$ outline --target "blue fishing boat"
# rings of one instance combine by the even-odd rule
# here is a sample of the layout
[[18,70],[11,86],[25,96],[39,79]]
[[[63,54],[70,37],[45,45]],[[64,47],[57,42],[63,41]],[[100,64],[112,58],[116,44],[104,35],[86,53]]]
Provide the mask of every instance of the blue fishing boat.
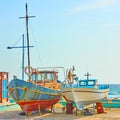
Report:
[[32,112],[39,111],[41,109],[49,108],[49,107],[53,105],[59,101],[61,97],[60,82],[58,84],[57,75],[57,71],[40,71],[38,72],[34,71],[31,76],[32,77],[30,81],[24,81],[16,78],[16,77],[12,80],[11,81],[8,86],[8,90],[10,95],[14,100],[17,104],[19,104],[22,110],[27,114]]
[[[61,84],[59,80],[58,79],[58,70],[55,70],[58,68],[47,69],[49,68],[43,69],[33,69],[30,65],[29,47],[29,43],[28,28],[28,21],[29,15],[28,17],[27,3],[26,5],[26,17],[22,17],[25,18],[26,18],[26,22],[27,38],[28,57],[28,65],[29,66],[25,67],[25,72],[28,76],[29,77],[27,81],[21,80],[14,76],[14,79],[10,81],[10,82],[8,85],[8,92],[9,94],[18,105],[20,105],[21,108],[23,112],[27,115],[31,114],[33,112],[40,112],[41,109],[45,109],[50,107],[57,103],[60,99],[62,95],[62,91],[60,89],[60,84]],[[30,17],[32,17],[31,15]]]

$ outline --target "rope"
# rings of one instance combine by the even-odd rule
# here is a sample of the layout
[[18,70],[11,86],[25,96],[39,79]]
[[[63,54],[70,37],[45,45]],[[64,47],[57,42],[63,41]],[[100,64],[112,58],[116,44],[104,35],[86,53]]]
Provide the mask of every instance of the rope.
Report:
[[[39,50],[38,49],[37,42],[35,38],[35,36],[33,30],[34,29],[31,29],[31,31],[33,36],[33,40],[35,45],[36,53],[38,57],[38,59],[41,64],[40,66],[43,66],[42,60],[40,56]],[[33,25],[30,23],[31,26]],[[32,28],[34,28],[32,27],[30,27]]]
[[15,46],[19,41],[22,37],[24,35],[20,36],[20,38],[14,43],[12,47],[16,47]]

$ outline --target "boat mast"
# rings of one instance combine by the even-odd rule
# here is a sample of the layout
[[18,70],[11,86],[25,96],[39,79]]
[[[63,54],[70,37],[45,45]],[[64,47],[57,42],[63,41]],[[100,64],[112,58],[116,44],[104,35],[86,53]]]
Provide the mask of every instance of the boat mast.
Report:
[[[30,60],[29,47],[29,39],[28,26],[28,14],[27,3],[26,6],[26,31],[27,37],[27,41],[28,51],[27,49],[28,55],[28,66],[30,66]],[[30,74],[30,71],[29,72]]]
[[[30,66],[30,58],[29,45],[29,38],[28,25],[28,18],[36,17],[34,16],[28,16],[28,12],[27,3],[26,4],[26,16],[24,17],[19,17],[21,18],[25,18],[26,20],[26,27],[27,41],[27,46],[28,50],[27,48],[28,60],[28,66]],[[29,74],[30,72],[30,67],[28,70]],[[30,79],[30,74],[29,76],[29,81]]]
[[89,76],[91,76],[91,73],[90,75],[88,71],[85,75],[86,77],[87,75],[87,80],[89,80]]

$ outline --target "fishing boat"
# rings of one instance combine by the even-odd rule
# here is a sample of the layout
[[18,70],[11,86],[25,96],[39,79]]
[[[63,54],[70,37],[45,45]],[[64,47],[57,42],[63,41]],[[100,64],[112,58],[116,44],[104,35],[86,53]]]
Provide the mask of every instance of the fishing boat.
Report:
[[[79,80],[77,76],[73,73],[71,72],[74,70],[69,70],[68,75],[66,80],[69,82],[65,82],[69,84],[64,84],[64,86],[62,90],[63,91],[63,95],[67,102],[73,102],[75,103],[78,110],[81,110],[82,109],[84,105],[86,105],[98,102],[103,99],[107,97],[109,90],[109,86],[107,85],[98,85],[98,80],[96,79],[91,79],[89,78],[90,74],[87,72],[88,73],[84,75],[87,76],[87,79]],[[74,82],[75,81],[77,82]]]
[[28,16],[27,3],[26,6],[26,17],[22,17],[25,18],[26,18],[26,23],[27,37],[27,41],[28,59],[28,65],[24,70],[25,72],[28,76],[28,80],[24,80],[18,79],[15,75],[13,79],[13,81],[12,79],[8,85],[8,93],[18,105],[20,105],[21,108],[23,112],[25,112],[26,115],[28,115],[32,113],[39,112],[40,114],[41,110],[43,110],[47,108],[51,107],[59,101],[62,95],[62,91],[60,89],[60,84],[61,84],[59,80],[58,79],[58,71],[56,66],[56,68],[52,67],[50,69],[45,67],[41,69],[42,68],[37,68],[35,69],[30,66],[29,45],[28,23],[28,19],[29,17],[31,18],[33,16]]

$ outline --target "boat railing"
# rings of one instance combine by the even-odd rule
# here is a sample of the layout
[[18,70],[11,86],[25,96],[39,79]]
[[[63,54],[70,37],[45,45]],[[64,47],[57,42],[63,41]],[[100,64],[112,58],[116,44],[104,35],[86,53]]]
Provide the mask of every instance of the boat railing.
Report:
[[109,85],[98,85],[98,89],[108,89],[109,87]]
[[[77,87],[82,88],[91,88],[104,89],[108,89],[109,87],[109,85],[92,85],[94,86],[90,85],[81,85],[75,84],[74,83],[73,88],[79,88]],[[68,88],[68,85],[67,86]]]
[[53,83],[53,79],[52,81],[48,79],[44,79],[46,80],[36,80],[33,82],[38,83]]

